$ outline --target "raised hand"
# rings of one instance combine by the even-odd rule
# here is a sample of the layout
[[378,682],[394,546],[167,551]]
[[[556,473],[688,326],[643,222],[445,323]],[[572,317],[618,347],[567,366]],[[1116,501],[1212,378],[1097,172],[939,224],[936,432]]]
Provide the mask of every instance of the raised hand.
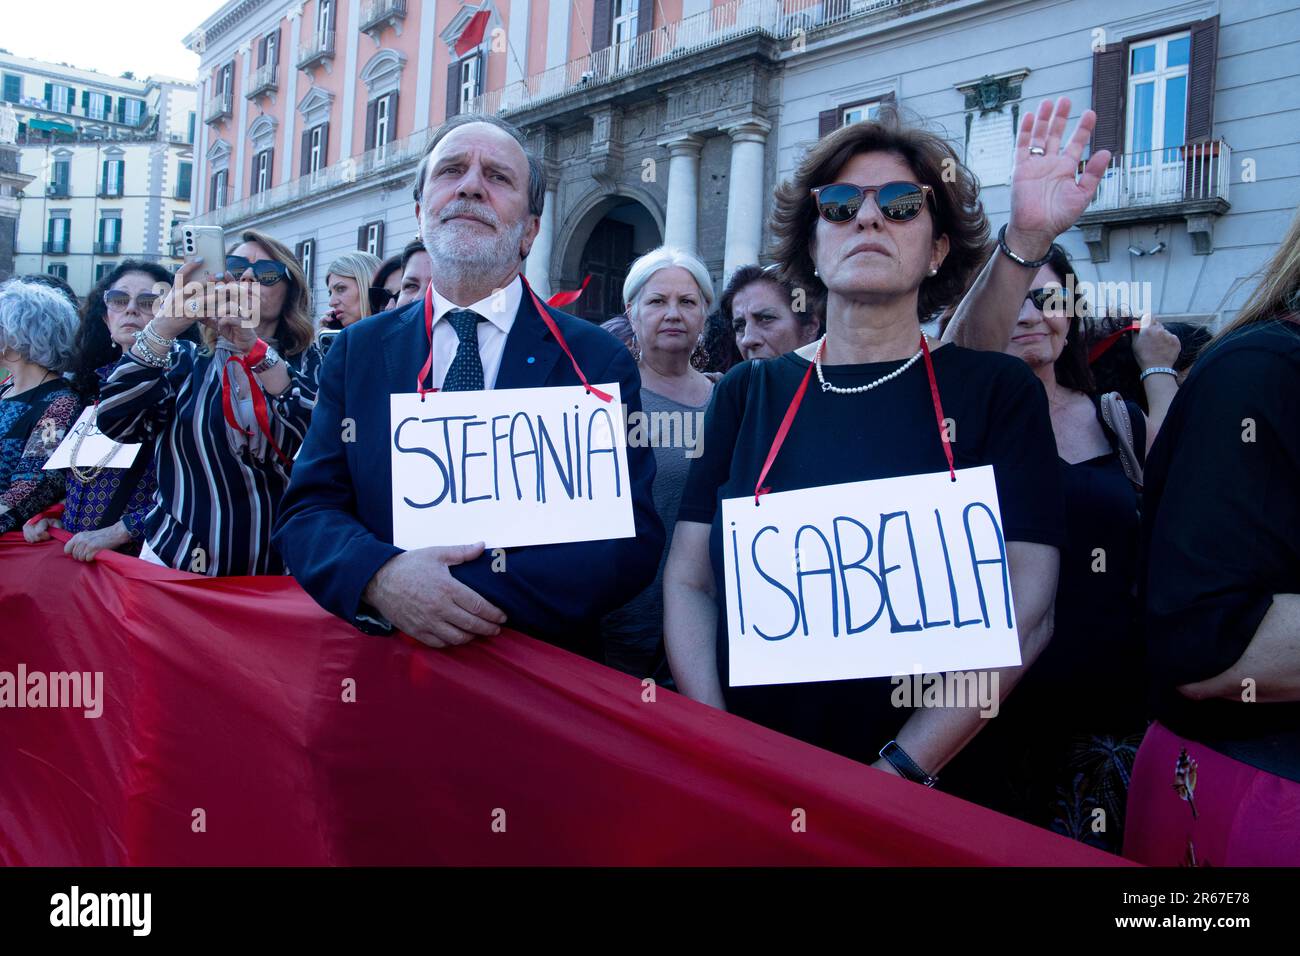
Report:
[[1041,102],[1037,111],[1027,113],[1022,119],[1016,145],[1011,187],[1011,205],[1007,236],[1008,247],[1026,259],[1041,258],[1058,235],[1071,227],[1091,202],[1112,155],[1107,149],[1094,152],[1085,165],[1082,174],[1078,174],[1079,163],[1096,123],[1096,113],[1085,109],[1068,141],[1064,138],[1071,102],[1062,96],[1054,105],[1049,99]]

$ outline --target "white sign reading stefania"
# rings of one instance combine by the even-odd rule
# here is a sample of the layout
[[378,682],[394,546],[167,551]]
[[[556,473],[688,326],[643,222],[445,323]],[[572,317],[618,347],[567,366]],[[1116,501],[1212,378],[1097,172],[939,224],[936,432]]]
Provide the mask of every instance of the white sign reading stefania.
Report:
[[1006,547],[992,466],[960,470],[954,483],[947,472],[841,484],[764,495],[757,507],[753,497],[725,499],[722,506],[731,686],[819,681],[1016,666],[1021,662]]
[[578,386],[435,393],[391,395],[391,441],[394,544],[405,549],[484,542],[488,548],[632,537],[635,531],[627,458],[627,437],[618,383],[595,386],[614,397],[607,403]]

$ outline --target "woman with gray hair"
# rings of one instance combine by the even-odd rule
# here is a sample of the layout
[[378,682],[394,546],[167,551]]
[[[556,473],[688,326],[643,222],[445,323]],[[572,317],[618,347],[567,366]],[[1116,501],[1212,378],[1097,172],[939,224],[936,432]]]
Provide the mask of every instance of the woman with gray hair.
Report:
[[[629,420],[629,442],[643,441],[653,446],[657,467],[653,493],[656,510],[671,536],[684,483],[702,428],[703,416],[712,394],[713,380],[700,370],[709,366],[702,344],[706,320],[715,300],[709,271],[695,255],[673,247],[660,247],[638,258],[629,269],[622,293],[633,336],[631,348],[641,377],[642,421]],[[661,683],[668,677],[664,652],[662,587],[663,557],[653,583],[625,606],[607,615],[601,624],[607,664],[639,678],[654,677]]]
[[0,389],[0,533],[18,530],[27,520],[64,497],[65,471],[43,469],[44,465],[79,416],[82,404],[76,393],[59,374],[71,365],[78,316],[65,296],[46,286],[14,279],[0,285],[0,368],[9,374]]

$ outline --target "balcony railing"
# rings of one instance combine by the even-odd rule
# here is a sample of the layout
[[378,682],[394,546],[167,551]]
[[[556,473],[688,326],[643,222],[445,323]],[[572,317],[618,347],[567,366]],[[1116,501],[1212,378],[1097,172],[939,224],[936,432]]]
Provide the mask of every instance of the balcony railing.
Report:
[[43,243],[43,248],[44,254],[51,255],[67,255],[69,244],[67,239],[61,240],[48,240]]
[[1140,152],[1116,154],[1101,180],[1096,197],[1086,213],[1205,202],[1217,200],[1227,201],[1231,168],[1231,149],[1224,140],[1215,140]]
[[405,18],[407,6],[406,0],[366,0],[363,6],[360,27],[361,32],[380,31],[385,24],[395,26]]
[[94,244],[94,255],[100,255],[114,256],[120,254],[120,240],[114,240],[110,241],[96,241]]
[[606,48],[476,97],[464,111],[480,115],[514,112],[532,108],[579,90],[603,84],[662,63],[693,54],[749,34],[760,33],[783,40],[878,11],[904,5],[907,0],[773,0],[732,0],[703,12],[640,34],[636,38]]
[[70,196],[70,188],[68,182],[55,182],[47,185],[46,190],[46,195],[51,198],[66,198]]
[[123,187],[121,183],[101,182],[97,192],[98,197],[103,198],[121,198],[123,194]]
[[297,65],[299,69],[306,71],[333,58],[335,41],[333,28],[311,34],[300,44]]
[[[913,2],[924,4],[927,0],[774,0],[733,0],[710,10],[640,35],[618,49],[608,48],[501,89],[483,94],[471,101],[466,111],[479,114],[522,110],[556,99],[582,88],[609,81],[668,60],[689,56],[756,31],[780,40]],[[392,176],[416,165],[433,131],[425,128],[393,142],[209,212],[192,220],[195,224],[228,226],[376,175]],[[300,47],[301,52],[319,45],[320,35]],[[304,69],[313,61],[300,54],[299,66]],[[332,48],[333,33],[325,34]]]
[[274,61],[257,68],[254,73],[248,89],[245,94],[247,99],[253,99],[263,94],[277,89],[277,65]]
[[212,123],[232,115],[233,97],[229,91],[219,93],[208,99],[205,106],[204,115],[205,122]]

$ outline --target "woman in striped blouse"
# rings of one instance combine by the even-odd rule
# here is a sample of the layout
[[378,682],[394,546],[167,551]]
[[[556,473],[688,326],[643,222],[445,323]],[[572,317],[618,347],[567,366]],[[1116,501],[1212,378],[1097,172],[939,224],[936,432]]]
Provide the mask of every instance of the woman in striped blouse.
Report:
[[[309,288],[300,268],[285,245],[259,232],[245,231],[222,265],[189,260],[178,274],[172,291],[102,386],[98,415],[99,429],[116,440],[154,445],[159,502],[147,519],[142,557],[181,570],[213,576],[285,573],[283,562],[271,547],[270,537],[293,458],[304,438],[315,403],[321,356],[313,341]],[[207,286],[205,295],[186,283],[202,269],[239,286]],[[196,320],[202,324],[203,347],[177,338]],[[237,313],[222,317],[215,300],[225,295],[238,304]]]

